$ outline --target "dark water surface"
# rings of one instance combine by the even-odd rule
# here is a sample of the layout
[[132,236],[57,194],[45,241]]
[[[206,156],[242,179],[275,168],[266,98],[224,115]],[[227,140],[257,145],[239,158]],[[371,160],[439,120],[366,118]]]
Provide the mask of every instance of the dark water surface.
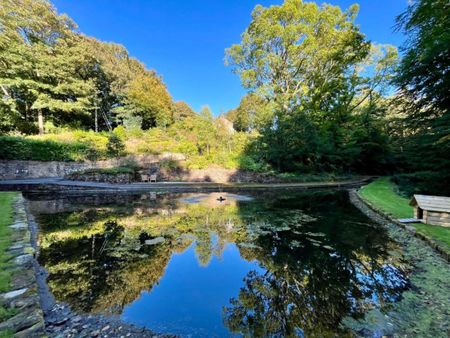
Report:
[[[403,253],[390,238],[384,228],[373,223],[349,203],[346,191],[328,190],[324,191],[242,193],[238,195],[224,193],[115,195],[110,194],[83,196],[29,196],[30,207],[39,225],[40,262],[49,272],[48,284],[57,300],[69,303],[74,310],[120,316],[125,321],[147,327],[157,332],[177,334],[188,337],[269,336],[273,337],[302,336],[324,337],[350,334],[350,329],[341,325],[344,318],[362,319],[367,311],[376,307],[383,308],[399,299],[408,284],[401,270]],[[225,201],[217,201],[218,196],[226,197]]]

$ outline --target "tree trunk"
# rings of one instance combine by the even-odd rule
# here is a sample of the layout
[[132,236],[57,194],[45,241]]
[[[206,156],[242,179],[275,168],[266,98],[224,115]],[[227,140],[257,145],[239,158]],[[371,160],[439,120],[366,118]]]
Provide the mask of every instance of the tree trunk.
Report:
[[44,119],[43,114],[41,109],[38,109],[38,121],[39,135],[43,135],[44,133]]
[[95,107],[95,132],[98,132],[98,118],[97,107]]

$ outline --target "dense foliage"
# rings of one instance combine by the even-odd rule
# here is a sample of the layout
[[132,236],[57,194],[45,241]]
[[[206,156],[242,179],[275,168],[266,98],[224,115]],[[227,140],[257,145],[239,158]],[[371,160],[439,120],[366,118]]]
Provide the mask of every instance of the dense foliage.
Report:
[[0,88],[2,92],[0,131],[18,131],[24,133],[35,133],[37,125],[40,135],[44,133],[45,121],[50,121],[56,125],[68,125],[77,128],[103,130],[118,124],[136,122],[145,129],[155,126],[165,126],[171,123],[176,112],[176,107],[161,78],[156,72],[149,70],[139,61],[129,56],[128,51],[122,46],[112,43],[105,43],[79,33],[74,22],[65,15],[59,15],[48,0],[4,0],[0,9]]
[[227,50],[227,61],[240,76],[243,85],[254,92],[245,98],[237,110],[226,114],[242,129],[256,128],[260,134],[254,145],[263,159],[282,171],[309,170],[383,172],[390,161],[387,135],[382,118],[387,108],[387,101],[383,96],[396,64],[397,52],[393,46],[370,44],[354,23],[358,9],[356,5],[343,12],[339,7],[326,4],[320,6],[314,3],[305,3],[300,0],[286,0],[282,5],[265,8],[257,5],[252,15],[252,21],[242,36],[242,41]]
[[443,195],[450,194],[450,29],[450,6],[447,0],[422,0],[413,2],[405,13],[398,17],[399,25],[409,37],[404,47],[405,55],[401,63],[396,82],[400,89],[400,100],[397,108],[399,112],[394,124],[395,133],[394,142],[398,149],[402,166],[409,174],[398,178],[403,185],[414,187],[413,191],[418,191]]

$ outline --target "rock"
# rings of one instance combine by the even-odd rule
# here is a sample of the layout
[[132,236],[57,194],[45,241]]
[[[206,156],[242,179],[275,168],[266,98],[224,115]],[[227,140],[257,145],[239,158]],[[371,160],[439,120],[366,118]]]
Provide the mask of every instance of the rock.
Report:
[[66,323],[69,319],[68,317],[64,317],[63,319],[56,320],[53,324],[57,326],[60,326]]
[[24,330],[15,333],[14,336],[16,338],[40,337],[45,337],[45,328],[44,324],[40,321],[34,325]]
[[0,331],[5,330],[13,330],[17,332],[24,330],[33,326],[41,323],[41,314],[40,310],[33,310],[31,311],[26,311],[22,312],[11,318],[1,323],[0,324]]
[[110,329],[110,326],[108,325],[102,328],[102,332],[104,332]]
[[72,320],[72,321],[76,323],[81,321],[82,319],[82,317],[78,315],[78,316],[73,317]]
[[17,256],[14,260],[14,264],[22,266],[28,266],[32,264],[33,256],[29,254],[25,254],[23,255]]
[[28,245],[24,243],[15,243],[17,244],[13,244],[12,247],[11,245],[9,249],[12,250],[22,249],[26,246],[29,246],[29,243]]
[[159,237],[149,240],[145,240],[145,244],[148,245],[153,245],[157,244],[162,243],[166,240],[165,239],[164,237]]
[[17,229],[26,229],[28,228],[28,224],[27,224],[23,222],[17,222],[15,223],[11,225],[10,224],[10,228]]
[[99,330],[95,330],[91,332],[90,336],[92,337],[96,337],[100,335],[100,331]]
[[22,288],[22,289],[11,291],[6,293],[1,296],[6,299],[11,299],[21,295],[25,293],[28,289],[29,288]]
[[416,234],[416,230],[413,226],[407,225],[404,227],[410,232],[414,234],[415,232]]

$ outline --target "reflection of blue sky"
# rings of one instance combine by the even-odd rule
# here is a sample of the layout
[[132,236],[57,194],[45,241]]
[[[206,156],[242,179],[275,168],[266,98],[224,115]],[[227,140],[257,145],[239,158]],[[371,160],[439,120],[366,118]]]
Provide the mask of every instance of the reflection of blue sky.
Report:
[[197,260],[194,244],[182,253],[173,255],[159,284],[153,288],[151,292],[143,292],[140,298],[125,307],[122,317],[126,321],[139,325],[143,325],[157,332],[168,332],[193,337],[206,336],[210,337],[219,336],[230,336],[222,321],[222,307],[229,305],[230,298],[237,297],[245,276],[250,270],[263,271],[255,262],[249,262],[241,258],[238,250],[235,244],[228,244],[220,258],[214,256],[207,267],[202,267]]

